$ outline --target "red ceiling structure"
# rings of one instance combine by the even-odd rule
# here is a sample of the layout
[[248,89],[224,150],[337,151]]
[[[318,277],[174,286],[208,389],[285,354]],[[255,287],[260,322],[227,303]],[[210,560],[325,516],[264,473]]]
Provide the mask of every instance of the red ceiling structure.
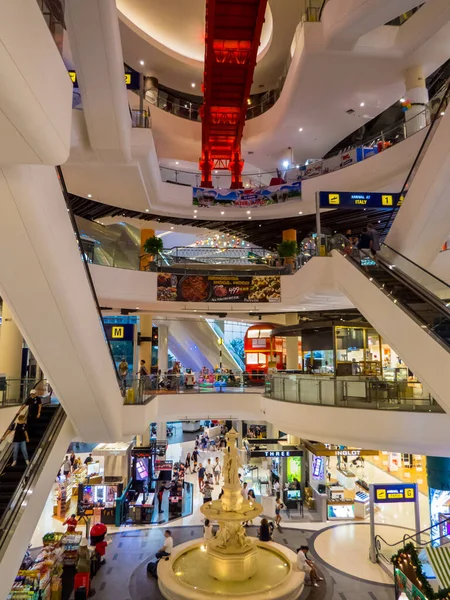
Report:
[[241,157],[241,142],[250,92],[267,2],[267,0],[206,0],[205,55],[204,84],[203,82],[204,102],[202,109],[202,156],[199,163],[202,174],[201,187],[212,187],[212,170],[217,169],[230,169],[233,188],[242,187],[241,175],[244,162]]

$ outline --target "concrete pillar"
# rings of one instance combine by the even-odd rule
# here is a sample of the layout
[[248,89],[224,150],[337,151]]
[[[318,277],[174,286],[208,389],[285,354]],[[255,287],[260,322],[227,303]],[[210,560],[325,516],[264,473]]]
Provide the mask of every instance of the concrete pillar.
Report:
[[2,316],[2,325],[0,329],[0,373],[4,373],[8,379],[13,379],[20,380],[21,376],[23,338],[21,333],[14,321],[12,314],[7,304],[3,301]]
[[145,364],[149,373],[150,373],[151,369],[152,339],[152,315],[146,314],[140,314],[140,329],[141,341],[139,349],[139,361],[145,360]]
[[282,241],[293,241],[297,242],[297,231],[294,229],[287,229],[289,230],[284,230],[282,233]]
[[406,70],[405,75],[405,100],[411,102],[412,107],[405,112],[406,135],[409,136],[419,131],[427,125],[428,119],[428,111],[426,110],[429,100],[428,91],[426,87],[426,79],[421,66],[414,66]]
[[163,372],[161,373],[167,372],[168,368],[168,325],[158,325],[158,368]]
[[140,248],[140,270],[147,270],[148,266],[152,259],[147,255],[145,253],[143,246],[147,239],[155,236],[155,232],[154,229],[141,229]]
[[166,440],[167,438],[167,423],[158,421],[157,424],[157,435],[156,437],[158,441],[161,440]]
[[[286,369],[298,369],[298,336],[290,336],[286,338]],[[298,316],[296,312],[292,313],[286,313],[285,317],[285,321],[286,325],[294,325],[298,324]]]
[[149,447],[150,445],[150,423],[146,428],[142,434],[141,438],[142,442],[142,446]]

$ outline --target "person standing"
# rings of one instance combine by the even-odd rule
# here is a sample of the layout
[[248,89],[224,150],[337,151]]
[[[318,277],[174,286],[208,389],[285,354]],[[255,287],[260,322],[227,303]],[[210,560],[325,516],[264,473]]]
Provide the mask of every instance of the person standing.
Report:
[[248,486],[247,482],[244,482],[243,486],[241,490],[241,493],[245,501],[246,500],[248,499]]
[[213,466],[209,457],[207,460],[207,463],[205,469],[206,476],[209,478],[209,476],[213,476]]
[[372,242],[371,247],[371,251],[373,256],[375,256],[377,252],[379,252],[381,248],[379,234],[372,223],[368,223],[367,230]]
[[212,498],[212,492],[214,488],[212,484],[211,486],[210,480],[207,480],[203,487],[201,491],[203,495],[203,504],[208,503],[206,502],[211,502]]
[[159,513],[163,513],[164,512],[162,509],[162,503],[165,489],[163,485],[161,485],[158,491],[157,497],[158,501],[158,511]]
[[199,489],[201,493],[203,490],[204,485],[205,469],[202,465],[202,463],[199,464],[198,475],[198,479]]
[[33,432],[37,420],[40,419],[42,407],[42,400],[37,394],[36,390],[32,389],[30,392],[30,395],[26,400],[25,404],[28,408],[27,423],[28,429],[28,433]]
[[69,456],[66,455],[62,467],[63,465],[63,471],[65,479],[67,480],[69,476],[71,469],[71,463],[69,459]]
[[204,526],[204,536],[203,536],[205,541],[208,541],[214,538],[214,534],[212,526],[209,520],[210,519],[205,519]]
[[147,376],[148,378],[148,371],[146,365],[146,361],[142,359],[140,362],[140,365],[138,373],[140,379],[139,380],[139,393],[142,400],[143,393],[146,386]]
[[71,469],[73,472],[75,469],[76,456],[74,452],[72,451],[70,455],[70,459]]
[[275,514],[275,522],[276,526],[280,525],[282,519],[281,514],[281,510],[284,506],[280,499],[278,498],[276,499]]
[[17,420],[17,422],[12,425],[10,429],[14,431],[13,446],[13,458],[12,467],[16,466],[18,457],[19,451],[20,450],[25,460],[26,465],[29,465],[29,460],[27,448],[27,442],[29,442],[29,438],[27,430],[26,418],[25,415],[20,415]]
[[78,521],[75,514],[72,514],[71,516],[66,519],[63,523],[63,526],[67,525],[67,528],[66,533],[71,534],[75,532],[78,524]]
[[93,462],[93,458],[91,452],[86,458],[84,462],[85,465],[87,465]]
[[126,380],[128,373],[129,366],[124,356],[122,359],[118,367],[119,374],[122,390],[124,394],[126,390]]
[[173,548],[173,539],[171,535],[171,531],[169,530],[165,530],[164,535],[164,541],[163,545],[158,551],[155,556],[158,560],[164,557],[168,557],[171,555]]
[[215,481],[215,485],[219,485],[221,472],[222,471],[218,455],[215,459],[215,463],[213,469],[214,477]]
[[281,486],[279,481],[277,478],[274,483],[274,490],[277,501],[278,500],[280,499],[281,490]]

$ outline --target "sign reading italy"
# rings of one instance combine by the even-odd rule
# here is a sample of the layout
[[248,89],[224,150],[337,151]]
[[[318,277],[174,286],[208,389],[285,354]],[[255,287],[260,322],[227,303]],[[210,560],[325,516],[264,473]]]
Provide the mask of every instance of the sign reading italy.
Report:
[[360,208],[364,209],[369,208],[385,210],[391,210],[395,208],[399,208],[403,202],[404,196],[399,193],[358,192],[319,192],[320,208],[345,208],[349,209]]
[[209,188],[193,187],[193,205],[201,207],[220,206],[229,206],[246,208],[250,207],[263,206],[281,203],[291,200],[297,200],[301,199],[301,182],[296,182],[289,184],[283,184],[258,188],[233,189],[223,188],[215,189]]

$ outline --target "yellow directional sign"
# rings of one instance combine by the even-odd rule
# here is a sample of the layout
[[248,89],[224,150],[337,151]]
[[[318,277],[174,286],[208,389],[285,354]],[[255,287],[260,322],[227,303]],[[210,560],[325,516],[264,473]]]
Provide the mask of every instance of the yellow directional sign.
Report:
[[122,326],[113,326],[112,329],[112,338],[118,339],[122,339],[124,336],[124,327]]
[[330,193],[329,196],[329,204],[333,204],[336,205],[340,204],[340,195],[336,193]]
[[382,195],[382,205],[385,206],[393,206],[393,196],[391,195]]

